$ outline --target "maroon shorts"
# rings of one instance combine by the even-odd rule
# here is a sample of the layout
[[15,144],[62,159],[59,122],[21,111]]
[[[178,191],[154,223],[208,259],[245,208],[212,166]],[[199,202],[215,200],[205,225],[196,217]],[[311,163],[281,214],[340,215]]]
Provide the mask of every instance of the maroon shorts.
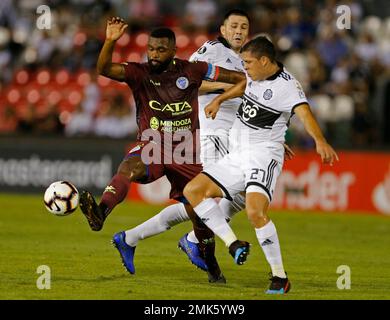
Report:
[[[164,163],[158,164],[156,163],[146,164],[146,176],[136,181],[137,183],[146,184],[157,180],[165,175],[169,181],[171,185],[170,198],[184,203],[188,203],[183,194],[184,186],[203,170],[201,163],[186,164],[188,163],[178,164],[173,162],[165,165]],[[130,150],[124,159],[128,159],[132,157],[141,157],[142,150],[148,142],[137,142],[136,146]],[[164,159],[163,154],[161,159]]]

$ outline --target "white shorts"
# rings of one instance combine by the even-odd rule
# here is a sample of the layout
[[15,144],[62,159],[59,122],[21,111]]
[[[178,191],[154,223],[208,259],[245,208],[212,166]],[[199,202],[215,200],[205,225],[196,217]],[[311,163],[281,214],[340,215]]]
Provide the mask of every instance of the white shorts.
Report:
[[213,165],[205,168],[203,172],[219,186],[228,200],[232,200],[236,194],[245,190],[247,192],[258,192],[264,194],[271,201],[277,179],[281,172],[284,159],[284,148],[282,144],[268,143],[254,146],[249,150],[233,150],[223,158]]
[[202,163],[204,169],[206,169],[210,166],[214,164],[225,156],[229,153],[229,142],[228,144],[229,139],[228,132],[226,134],[212,135],[200,135],[200,159]]

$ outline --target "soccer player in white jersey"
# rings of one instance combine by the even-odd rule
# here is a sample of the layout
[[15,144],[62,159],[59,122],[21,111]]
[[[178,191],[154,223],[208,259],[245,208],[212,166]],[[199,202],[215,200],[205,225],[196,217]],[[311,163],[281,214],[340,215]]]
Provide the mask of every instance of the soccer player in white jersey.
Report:
[[[200,146],[200,159],[204,169],[213,164],[229,152],[229,132],[236,117],[235,115],[242,101],[240,97],[235,98],[224,101],[221,105],[218,114],[214,120],[210,119],[205,116],[204,109],[215,97],[226,90],[232,88],[231,84],[203,81],[200,91],[199,100]],[[247,13],[238,9],[234,9],[227,12],[224,17],[223,23],[220,27],[221,36],[214,40],[207,41],[190,57],[189,61],[204,61],[231,70],[241,71],[244,72],[243,62],[238,54],[246,41],[249,33],[249,17]],[[199,262],[202,261],[197,245],[198,241],[193,230],[189,233],[184,235],[179,242],[179,248],[187,254],[190,259],[195,265],[199,266]],[[245,199],[243,195],[237,194],[233,199],[229,200],[225,198],[220,199],[219,204],[225,216],[228,221],[237,213],[244,209],[245,205]]]
[[208,167],[191,181],[184,189],[184,195],[193,207],[196,213],[211,230],[224,241],[237,264],[242,264],[249,253],[249,243],[238,239],[226,221],[220,208],[213,198],[220,197],[231,199],[239,192],[246,191],[246,209],[248,217],[254,227],[258,241],[271,268],[272,273],[271,284],[267,292],[271,294],[283,294],[289,292],[290,284],[284,269],[276,228],[267,213],[271,201],[277,178],[281,171],[284,158],[284,138],[291,116],[296,114],[303,123],[306,131],[311,135],[316,144],[316,150],[324,163],[332,165],[339,157],[325,139],[318,124],[312,114],[304,93],[299,83],[276,59],[275,49],[272,43],[265,37],[257,37],[243,46],[241,55],[247,74],[247,80],[235,86],[216,98],[206,107],[205,114],[214,119],[221,103],[228,99],[243,96],[243,103],[240,107],[230,135],[230,149],[228,154],[214,165]]
[[[218,114],[214,120],[208,119],[203,111],[207,104],[211,102],[218,94],[223,93],[225,88],[229,88],[233,85],[228,84],[203,81],[199,98],[199,114],[201,147],[200,156],[203,167],[213,164],[228,152],[228,133],[233,124],[235,118],[235,114],[242,100],[239,98],[230,99],[222,103]],[[203,61],[229,69],[244,72],[243,63],[239,55],[240,50],[248,37],[249,27],[249,19],[245,12],[238,10],[232,10],[225,15],[223,24],[220,29],[222,35],[215,40],[206,42],[190,57],[189,61]]]

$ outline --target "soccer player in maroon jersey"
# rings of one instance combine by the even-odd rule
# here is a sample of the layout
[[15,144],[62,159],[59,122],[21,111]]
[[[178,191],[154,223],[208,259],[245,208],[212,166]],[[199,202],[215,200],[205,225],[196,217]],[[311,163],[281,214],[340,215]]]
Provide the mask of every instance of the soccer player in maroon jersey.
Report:
[[[115,17],[107,22],[106,39],[99,56],[97,65],[98,73],[115,80],[127,83],[132,90],[136,104],[138,131],[137,146],[130,151],[119,166],[117,173],[106,188],[99,205],[88,191],[83,191],[80,196],[80,208],[86,217],[92,230],[97,231],[101,229],[106,218],[117,204],[123,201],[127,194],[131,183],[150,183],[165,175],[171,183],[170,197],[181,202],[185,212],[192,220],[195,233],[201,244],[201,250],[205,259],[210,282],[225,282],[214,255],[215,248],[214,235],[196,215],[184,197],[182,192],[186,184],[202,170],[201,163],[197,160],[196,135],[199,128],[198,115],[198,89],[204,80],[238,83],[246,77],[241,73],[220,68],[204,62],[191,63],[187,61],[174,58],[176,53],[175,36],[171,29],[163,28],[152,31],[148,41],[148,63],[112,63],[112,55],[116,41],[123,35],[127,25],[121,18]],[[125,266],[130,273],[135,273],[133,261],[135,248],[126,243],[126,235],[124,231],[114,235],[113,242],[119,251]],[[152,150],[153,156],[151,162],[149,155]],[[184,161],[181,155],[185,153]]]

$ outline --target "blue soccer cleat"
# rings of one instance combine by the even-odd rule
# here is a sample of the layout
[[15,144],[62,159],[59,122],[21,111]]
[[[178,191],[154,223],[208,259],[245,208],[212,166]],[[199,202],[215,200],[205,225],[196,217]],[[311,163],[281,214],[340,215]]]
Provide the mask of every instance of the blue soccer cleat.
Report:
[[207,272],[208,268],[206,263],[204,259],[200,256],[200,251],[197,244],[187,240],[187,237],[188,233],[187,233],[179,240],[178,247],[187,255],[191,262],[193,264],[197,267]]
[[122,260],[122,262],[127,271],[133,274],[135,273],[135,269],[133,259],[134,261],[134,256],[136,247],[129,246],[125,241],[125,232],[122,231],[114,235],[113,240],[112,238],[112,243],[119,252]]
[[246,261],[247,257],[249,254],[250,249],[250,245],[248,242],[244,241],[236,240],[229,247],[229,252],[232,256],[233,257],[236,264],[241,265]]
[[283,294],[287,293],[290,289],[291,288],[291,284],[288,278],[280,278],[276,276],[271,276],[270,281],[271,279],[271,284],[269,289],[266,292],[266,294]]

